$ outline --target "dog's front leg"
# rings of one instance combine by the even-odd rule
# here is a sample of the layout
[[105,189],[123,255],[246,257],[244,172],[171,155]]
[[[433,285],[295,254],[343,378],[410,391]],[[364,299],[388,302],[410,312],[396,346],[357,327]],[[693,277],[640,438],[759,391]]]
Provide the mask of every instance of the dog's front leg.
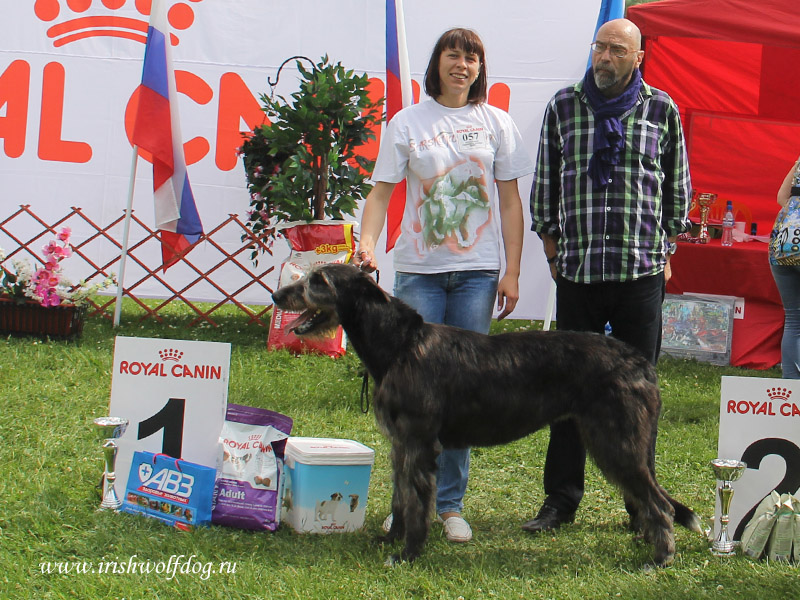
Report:
[[394,488],[393,505],[393,528],[399,518],[401,522],[398,526],[397,535],[404,533],[405,546],[400,554],[392,557],[390,562],[405,561],[411,562],[419,556],[424,546],[430,526],[432,507],[435,489],[436,452],[434,442],[427,444],[417,442],[409,444],[407,439],[405,445],[396,444],[393,448]]
[[400,493],[401,487],[398,482],[398,479],[400,471],[397,467],[397,454],[393,444],[393,448],[390,456],[393,468],[392,476],[393,484],[393,490],[391,508],[392,516],[392,520],[390,528],[386,535],[379,536],[377,539],[379,543],[392,543],[396,540],[403,537],[405,533],[405,524],[403,506]]

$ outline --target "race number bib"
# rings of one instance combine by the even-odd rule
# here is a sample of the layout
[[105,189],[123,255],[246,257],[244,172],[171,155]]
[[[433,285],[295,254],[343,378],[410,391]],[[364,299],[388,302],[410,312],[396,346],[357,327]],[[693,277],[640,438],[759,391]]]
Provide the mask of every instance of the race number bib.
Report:
[[459,151],[462,152],[466,152],[484,148],[487,146],[488,139],[486,131],[481,128],[469,128],[456,131],[456,139]]

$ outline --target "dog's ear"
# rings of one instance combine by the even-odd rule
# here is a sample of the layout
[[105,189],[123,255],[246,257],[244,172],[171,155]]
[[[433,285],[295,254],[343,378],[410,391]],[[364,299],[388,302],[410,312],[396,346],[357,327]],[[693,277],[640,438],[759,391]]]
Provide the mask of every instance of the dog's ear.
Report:
[[332,304],[336,298],[336,287],[325,272],[321,269],[313,269],[308,276],[308,284],[306,287],[306,294],[313,304],[318,305],[323,305]]

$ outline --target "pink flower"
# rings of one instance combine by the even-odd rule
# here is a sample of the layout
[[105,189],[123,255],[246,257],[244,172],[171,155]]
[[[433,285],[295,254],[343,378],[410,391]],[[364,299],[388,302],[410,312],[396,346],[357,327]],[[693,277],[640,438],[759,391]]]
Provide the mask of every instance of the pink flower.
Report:
[[46,246],[43,247],[43,252],[47,257],[53,256],[57,252],[60,247],[54,240],[49,242]]
[[52,292],[48,292],[47,295],[43,296],[42,303],[43,306],[58,306],[60,303],[60,298],[56,294]]
[[69,227],[65,227],[61,229],[61,231],[57,234],[58,239],[66,243],[68,243],[71,235],[71,230]]

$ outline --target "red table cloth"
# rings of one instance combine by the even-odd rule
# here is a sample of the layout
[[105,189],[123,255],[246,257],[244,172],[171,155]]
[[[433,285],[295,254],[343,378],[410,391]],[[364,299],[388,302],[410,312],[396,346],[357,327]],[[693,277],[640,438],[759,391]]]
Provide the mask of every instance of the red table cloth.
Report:
[[730,247],[722,247],[719,239],[713,239],[707,244],[678,242],[678,249],[671,259],[672,277],[667,285],[667,292],[674,294],[692,293],[725,295],[744,298],[743,318],[735,318],[731,350],[731,364],[752,369],[768,369],[779,363],[784,314],[778,291],[771,274],[767,255],[768,247],[766,243],[756,241],[735,243]]

